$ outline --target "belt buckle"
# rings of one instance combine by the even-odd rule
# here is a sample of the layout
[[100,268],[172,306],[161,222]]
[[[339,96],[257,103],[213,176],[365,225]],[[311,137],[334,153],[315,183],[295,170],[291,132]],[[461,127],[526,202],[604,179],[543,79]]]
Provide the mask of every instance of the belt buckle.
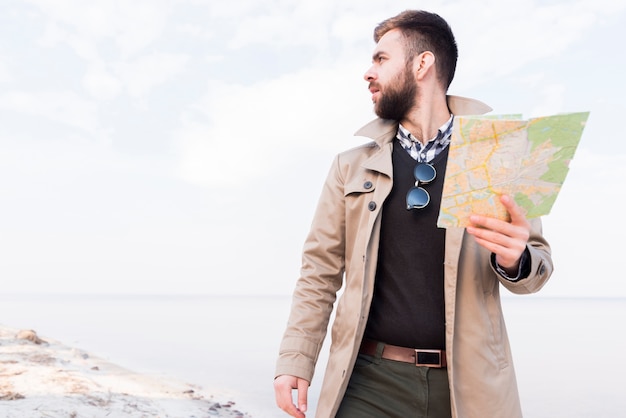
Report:
[[[442,368],[442,359],[441,350],[433,350],[415,349],[415,366],[429,367]],[[422,357],[420,360],[420,353]]]

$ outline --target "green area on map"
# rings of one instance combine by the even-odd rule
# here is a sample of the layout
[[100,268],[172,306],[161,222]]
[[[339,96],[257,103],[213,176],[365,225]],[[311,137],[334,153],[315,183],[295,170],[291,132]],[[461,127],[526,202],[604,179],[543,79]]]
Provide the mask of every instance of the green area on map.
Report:
[[524,120],[514,115],[479,117],[455,117],[438,223],[438,227],[466,227],[470,214],[480,214],[506,220],[509,216],[499,200],[500,195],[509,194],[526,213],[527,219],[545,215],[550,212],[568,172],[569,166],[580,140],[589,112],[580,112],[541,117]]

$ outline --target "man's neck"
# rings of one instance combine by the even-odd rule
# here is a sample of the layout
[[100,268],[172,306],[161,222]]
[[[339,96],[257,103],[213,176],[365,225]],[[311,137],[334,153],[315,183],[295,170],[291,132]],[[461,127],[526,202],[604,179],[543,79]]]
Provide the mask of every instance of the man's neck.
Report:
[[414,138],[418,140],[424,145],[431,139],[437,135],[438,130],[450,117],[450,112],[448,108],[445,94],[429,98],[429,101],[419,100],[415,108],[404,118],[399,123],[410,132]]

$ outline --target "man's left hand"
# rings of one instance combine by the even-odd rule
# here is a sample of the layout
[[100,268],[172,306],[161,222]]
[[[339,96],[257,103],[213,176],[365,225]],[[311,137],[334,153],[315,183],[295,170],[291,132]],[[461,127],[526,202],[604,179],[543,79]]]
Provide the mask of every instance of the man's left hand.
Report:
[[530,224],[521,209],[509,195],[502,195],[500,200],[507,210],[511,219],[509,223],[505,221],[480,215],[470,215],[470,221],[472,225],[467,227],[467,232],[475,237],[476,241],[481,245],[496,255],[496,263],[501,267],[509,274],[513,276],[517,275],[520,259],[522,254],[525,250],[530,234]]

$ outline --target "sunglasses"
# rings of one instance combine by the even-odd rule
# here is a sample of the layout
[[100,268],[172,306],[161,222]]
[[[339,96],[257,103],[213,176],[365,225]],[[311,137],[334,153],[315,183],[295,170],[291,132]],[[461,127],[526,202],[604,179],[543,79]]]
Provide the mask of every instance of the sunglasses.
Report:
[[410,189],[407,194],[406,199],[407,210],[425,208],[428,204],[430,200],[430,195],[425,189],[419,186],[420,184],[426,184],[432,181],[436,178],[436,170],[430,163],[419,163],[414,167],[415,186]]

